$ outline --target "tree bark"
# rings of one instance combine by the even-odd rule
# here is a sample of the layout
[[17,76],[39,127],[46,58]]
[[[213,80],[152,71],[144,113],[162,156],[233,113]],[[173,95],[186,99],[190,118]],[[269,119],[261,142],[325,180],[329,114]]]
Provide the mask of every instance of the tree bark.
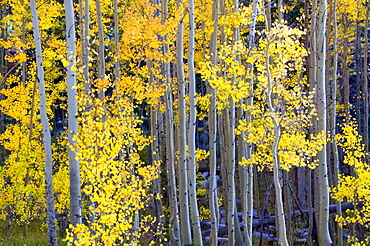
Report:
[[119,80],[120,78],[120,62],[118,57],[119,53],[119,25],[118,6],[118,0],[113,0],[114,12],[114,39],[115,57],[116,60],[115,65],[115,80]]
[[[211,99],[208,115],[209,146],[210,156],[209,155],[210,177],[209,202],[211,225],[211,234],[210,239],[211,245],[217,246],[218,242],[217,235],[218,235],[219,217],[218,196],[217,181],[216,177],[217,161],[217,146],[216,142],[217,134],[217,123],[216,94],[216,89],[211,87],[208,80],[207,82],[207,91],[211,96],[210,101]],[[214,21],[213,32],[211,38],[211,57],[212,63],[215,67],[218,62],[217,46],[218,28],[219,2],[219,0],[214,0],[212,8],[212,20]]]
[[196,85],[194,65],[194,51],[195,53],[194,44],[195,40],[194,9],[194,0],[188,0],[189,28],[188,53],[188,65],[189,87],[189,94],[188,92],[190,108],[189,115],[190,120],[188,128],[189,130],[188,135],[186,139],[188,144],[189,153],[188,162],[188,174],[189,184],[188,182],[190,210],[192,228],[193,242],[195,246],[199,246],[203,245],[202,240],[200,224],[199,219],[199,214],[197,201],[196,188],[196,155],[195,136],[197,124],[196,119]]
[[[274,140],[272,146],[273,170],[273,179],[275,188],[277,220],[276,221],[276,229],[277,229],[279,245],[287,246],[288,245],[286,228],[284,210],[283,205],[283,201],[281,181],[281,170],[279,160],[278,152],[279,144],[281,136],[281,131],[280,126],[276,117],[276,110],[273,104],[272,91],[272,85],[269,60],[270,62],[269,49],[269,34],[266,35],[267,43],[265,54],[266,60],[266,74],[268,83],[267,94],[267,100],[268,110],[273,122],[274,128]],[[268,28],[266,22],[266,29]]]
[[[153,194],[155,215],[156,219],[155,223],[156,227],[155,232],[157,237],[163,239],[163,229],[165,221],[164,220],[164,215],[161,190],[161,176],[160,173],[158,177],[153,182]],[[151,136],[153,140],[151,144],[152,160],[155,165],[161,162],[160,155],[160,141],[158,122],[158,112],[157,108],[153,105],[151,105],[150,114],[150,122]],[[148,71],[150,76],[149,83],[153,85],[154,81],[154,76],[152,70],[152,61],[148,59],[147,65],[148,63]],[[161,242],[159,239],[157,242]]]
[[47,222],[48,244],[51,246],[57,246],[57,237],[55,219],[54,196],[53,184],[52,179],[52,162],[53,162],[52,158],[51,139],[50,128],[46,108],[47,107],[46,100],[46,95],[44,81],[44,72],[42,60],[42,55],[41,40],[38,21],[38,17],[35,0],[31,0],[30,4],[32,15],[33,33],[36,50],[37,78],[39,87],[40,105],[40,115],[42,124],[43,132],[43,137],[45,160],[45,185],[46,191],[45,195],[47,208]]
[[[188,165],[186,155],[186,103],[185,99],[186,95],[185,88],[186,88],[185,83],[184,71],[183,58],[183,45],[184,25],[184,21],[182,18],[178,26],[176,42],[176,56],[177,68],[178,90],[178,123],[179,121],[178,137],[179,159],[178,158],[179,180],[179,192],[180,214],[181,240],[183,244],[191,244],[192,242],[190,222],[189,215],[188,182]],[[182,5],[182,1],[178,0],[177,3],[178,5]]]
[[[170,243],[174,245],[181,245],[181,237],[179,221],[179,207],[177,195],[176,181],[175,160],[174,134],[173,123],[173,104],[171,84],[170,63],[166,62],[163,62],[163,73],[165,77],[166,89],[165,96],[166,110],[165,114],[166,122],[166,154],[168,186],[168,191],[170,210],[169,231],[170,239]],[[168,18],[168,0],[162,0],[161,3],[162,24],[164,24]],[[169,51],[169,44],[165,43],[163,45],[163,54],[167,55]],[[165,35],[164,39],[168,38]]]
[[80,172],[80,168],[79,161],[77,161],[75,151],[71,146],[75,146],[76,142],[75,137],[78,133],[78,121],[77,117],[78,111],[78,105],[76,95],[77,94],[76,87],[76,43],[75,26],[73,2],[72,0],[65,0],[66,29],[67,59],[68,63],[67,70],[67,86],[68,108],[68,141],[69,145],[68,149],[70,180],[70,205],[71,223],[73,226],[82,223],[81,208]]
[[[324,132],[326,135],[327,129],[327,118],[326,87],[325,77],[326,73],[325,69],[326,53],[326,30],[327,8],[327,0],[315,0],[317,9],[314,9],[312,18],[317,19],[317,24],[313,29],[316,34],[317,41],[313,45],[315,50],[314,54],[317,61],[314,68],[316,72],[316,99],[318,119],[316,132],[319,133]],[[318,214],[316,215],[318,228],[319,245],[328,246],[332,244],[332,242],[329,231],[329,212],[328,208],[329,204],[328,166],[327,163],[327,154],[326,143],[317,156],[319,165],[317,168],[317,184],[315,199],[318,203],[316,205],[316,210]]]
[[[369,147],[369,101],[368,80],[368,59],[369,41],[368,37],[369,19],[370,5],[369,1],[367,1],[366,6],[366,11],[365,28],[365,32],[364,36],[365,40],[364,53],[363,71],[364,77],[364,84],[363,88],[364,92],[364,111],[365,109],[364,118],[364,134],[365,152],[369,152],[370,148]],[[366,157],[366,163],[369,164],[369,159],[370,158]]]
[[[95,0],[96,6],[96,10],[98,29],[98,37],[99,41],[98,50],[98,79],[105,79],[105,72],[106,68],[105,61],[105,54],[104,35],[104,31],[103,24],[101,7],[100,0]],[[104,98],[105,94],[104,90],[102,88],[99,92],[99,97],[100,99]],[[105,116],[103,116],[103,121],[105,120]]]
[[[337,123],[336,118],[337,91],[337,82],[338,78],[337,74],[338,70],[338,36],[337,13],[337,0],[332,0],[333,8],[333,34],[334,32],[333,41],[333,63],[334,67],[333,71],[332,92],[332,106],[331,127],[332,127],[331,131],[331,135],[334,137],[332,145],[334,158],[334,186],[336,187],[338,186],[338,182],[340,170],[339,156],[338,151],[338,146],[336,140],[336,127]],[[343,245],[343,229],[338,222],[336,227],[337,233],[337,245]],[[342,206],[340,201],[336,201],[337,213],[338,216],[342,216],[342,210],[340,209]],[[366,105],[365,108],[366,111]],[[366,120],[365,123],[366,126]]]

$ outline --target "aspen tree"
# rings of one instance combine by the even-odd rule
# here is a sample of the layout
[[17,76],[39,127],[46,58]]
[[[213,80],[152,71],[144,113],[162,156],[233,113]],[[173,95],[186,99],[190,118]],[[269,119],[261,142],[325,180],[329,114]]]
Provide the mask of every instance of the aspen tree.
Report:
[[115,58],[116,62],[115,63],[115,80],[121,79],[120,78],[120,60],[118,59],[119,51],[119,25],[118,6],[118,0],[113,0],[114,16],[114,42],[115,54]]
[[97,21],[98,29],[98,37],[99,41],[98,46],[98,52],[99,56],[98,61],[98,78],[100,79],[104,79],[105,77],[105,57],[104,50],[105,52],[104,41],[104,30],[103,23],[102,12],[101,7],[100,0],[95,0],[96,10]]
[[[364,83],[363,87],[364,95],[364,111],[365,109],[364,118],[364,136],[365,151],[368,152],[370,151],[369,142],[369,102],[368,81],[368,60],[369,40],[368,36],[369,20],[370,5],[369,1],[366,1],[366,11],[365,28],[364,37],[365,41],[364,52],[363,72],[364,76]],[[369,161],[367,157],[367,162],[369,165]]]
[[[273,2],[270,0],[264,0],[265,6],[264,4],[265,8],[265,21],[267,25],[267,30],[270,30],[272,26],[271,9]],[[279,12],[281,12],[280,10]]]
[[[224,99],[226,103],[222,108],[218,124],[221,153],[221,174],[224,181],[222,184],[223,186],[223,197],[226,213],[226,220],[228,232],[228,245],[235,245],[236,241],[236,232],[235,228],[236,212],[235,174],[235,139],[234,135],[235,121],[235,103],[232,98],[226,96]],[[220,44],[225,47],[228,44],[226,31],[226,23],[222,23],[220,27]],[[226,77],[225,62],[220,59],[221,68],[219,75],[224,81],[228,79]],[[226,2],[222,0],[220,2],[220,13],[223,19],[226,17]]]
[[255,102],[251,109],[256,118],[249,124],[245,120],[240,122],[237,128],[237,132],[246,131],[246,141],[250,144],[255,144],[255,150],[250,159],[243,159],[240,163],[241,165],[260,164],[264,166],[268,163],[267,167],[272,170],[274,177],[277,210],[275,221],[278,226],[279,239],[281,244],[287,244],[281,185],[281,171],[290,170],[292,166],[308,166],[313,169],[316,165],[309,162],[309,158],[317,154],[317,149],[321,149],[320,137],[310,136],[314,139],[309,141],[306,129],[310,124],[311,115],[314,110],[312,106],[312,97],[303,92],[303,86],[307,83],[305,77],[301,78],[301,74],[304,70],[302,58],[308,54],[298,41],[299,37],[305,32],[276,23],[270,31],[265,31],[264,38],[260,39],[258,47],[259,52],[254,52],[254,62],[257,73],[254,91]]
[[[350,116],[350,102],[349,104],[350,96],[349,73],[348,62],[349,55],[348,52],[349,48],[348,45],[349,41],[347,36],[346,35],[342,38],[343,46],[343,56],[342,60],[343,78],[343,85],[342,102],[344,105],[344,111],[346,119],[348,120]],[[347,18],[345,18],[342,14],[343,21],[344,33],[348,33],[348,27]]]
[[[98,79],[101,80],[105,80],[106,65],[105,62],[105,52],[104,35],[104,31],[102,14],[100,0],[95,0],[98,29],[98,38],[99,42],[98,47]],[[104,89],[102,88],[99,93],[99,99],[104,98]],[[103,117],[103,121],[104,119],[106,117]]]
[[272,89],[272,83],[270,71],[270,65],[269,46],[270,46],[269,42],[268,34],[266,37],[267,41],[266,52],[266,74],[268,83],[267,88],[267,103],[270,115],[272,119],[274,127],[274,138],[272,146],[273,172],[273,179],[275,188],[276,204],[276,212],[277,210],[276,219],[276,224],[278,236],[278,240],[279,245],[287,246],[288,245],[286,228],[284,211],[283,206],[283,202],[281,182],[281,174],[280,163],[278,153],[279,144],[281,137],[281,131],[279,123],[276,117],[276,109],[273,104]]
[[[185,99],[186,95],[186,91],[184,71],[183,52],[184,21],[182,17],[178,25],[176,44],[176,56],[178,88],[178,142],[179,156],[178,160],[179,178],[179,196],[180,214],[181,242],[184,244],[192,244],[190,220],[189,217],[188,176],[188,164],[186,154],[187,153],[186,148],[186,103]],[[181,0],[178,0],[177,3],[178,8],[183,8],[183,4]]]
[[81,202],[80,179],[80,169],[79,162],[76,158],[76,154],[73,147],[76,143],[76,139],[75,138],[78,133],[78,120],[77,116],[78,112],[78,104],[76,96],[76,39],[75,30],[74,9],[72,0],[65,0],[66,30],[66,36],[67,60],[68,62],[66,78],[67,84],[68,108],[68,141],[69,145],[68,150],[70,170],[69,168],[70,176],[70,207],[71,223],[72,225],[81,224],[82,220],[81,211]]
[[238,220],[237,216],[236,205],[235,175],[235,164],[236,159],[235,154],[235,105],[234,100],[230,97],[228,100],[228,104],[222,109],[219,122],[220,142],[221,148],[223,148],[223,151],[221,151],[221,167],[222,171],[224,195],[224,199],[226,211],[226,217],[228,233],[228,245],[239,245],[243,243],[241,237],[240,229]]
[[190,214],[191,218],[192,230],[193,242],[195,246],[199,246],[203,245],[200,225],[196,191],[196,157],[195,136],[197,124],[196,117],[196,89],[195,91],[196,86],[194,62],[194,51],[195,53],[194,44],[195,40],[194,5],[194,0],[188,0],[189,27],[188,56],[188,65],[189,87],[189,104],[190,108],[189,113],[189,125],[188,127],[189,131],[186,140],[188,144],[189,152],[187,161],[188,169],[188,191],[190,207]]
[[[181,238],[179,222],[179,215],[176,180],[175,161],[174,133],[173,125],[173,104],[171,84],[170,63],[167,61],[163,61],[163,70],[164,78],[166,86],[165,98],[166,110],[165,114],[166,124],[165,123],[166,129],[166,164],[167,168],[168,188],[169,203],[170,209],[169,232],[170,238],[170,242],[175,245],[181,245]],[[168,0],[162,0],[161,3],[161,23],[163,24],[167,21],[168,17]],[[163,45],[163,54],[166,56],[169,52],[169,44],[165,42]],[[167,39],[167,35],[164,38],[165,41]]]
[[41,40],[38,21],[38,17],[35,0],[31,0],[30,5],[32,13],[33,35],[36,48],[37,77],[39,87],[40,105],[40,114],[42,123],[43,131],[43,138],[45,157],[45,183],[46,191],[47,217],[48,230],[47,230],[49,246],[57,246],[57,240],[55,220],[54,195],[52,176],[53,168],[53,161],[52,156],[51,141],[50,128],[47,114],[46,110],[47,106],[46,101],[46,95],[44,81],[44,72],[42,60],[42,55]]
[[[89,0],[85,0],[83,5],[83,0],[80,0],[79,8],[80,6],[79,12],[82,17],[80,21],[81,41],[82,65],[83,69],[84,89],[84,94],[86,98],[86,109],[90,111],[92,101],[91,103],[92,98],[90,96],[91,85],[90,78],[90,68],[89,64],[90,48],[90,6]],[[88,206],[90,209],[88,216],[88,222],[90,226],[94,223],[95,219],[94,205],[89,198],[85,196],[87,200]],[[93,186],[90,182],[88,185]]]
[[[5,38],[0,41],[1,46],[7,50],[11,49],[16,53],[5,56],[5,66],[6,72],[1,79],[1,97],[0,104],[1,110],[6,116],[7,121],[3,126],[0,137],[0,141],[6,150],[6,160],[1,165],[1,180],[9,180],[1,185],[0,213],[4,216],[3,220],[13,223],[23,223],[23,235],[27,237],[27,225],[35,220],[46,218],[47,204],[45,200],[45,151],[43,147],[43,132],[40,114],[36,114],[35,109],[39,99],[37,95],[37,63],[29,58],[27,50],[33,46],[31,13],[29,4],[20,5],[18,1],[8,1],[1,9],[6,13],[1,20],[3,28],[7,29]],[[49,42],[44,42],[44,57],[43,62],[45,86],[50,88],[49,82],[62,74],[59,69],[50,69],[53,62],[60,59],[53,57],[55,49],[51,47],[57,42],[54,35],[47,36],[43,30],[55,28],[58,23],[56,19],[61,17],[61,4],[51,1],[38,6],[38,13],[44,17],[38,20],[40,34]],[[58,212],[66,208],[65,199],[68,192],[60,192],[59,187],[60,182],[59,178],[66,170],[61,160],[59,168],[54,170],[54,192],[60,196],[60,202],[55,206]],[[48,111],[55,100],[58,96],[60,86],[65,81],[58,83],[54,81],[55,91],[46,89],[48,98],[45,106]],[[21,62],[26,65],[26,73],[21,74]],[[64,191],[69,189],[68,185],[63,178]],[[24,41],[18,38],[23,29]],[[4,213],[10,213],[17,215],[5,217]],[[52,118],[52,110],[50,110],[48,115]],[[21,19],[28,23],[22,24]],[[22,82],[23,76],[27,79]],[[50,148],[56,147],[53,143]],[[60,45],[64,47],[63,40]],[[62,52],[63,48],[57,49]],[[13,29],[8,29],[11,25]],[[6,231],[9,232],[9,226]]]
[[[252,232],[253,212],[253,166],[249,164],[246,168],[244,189],[243,195],[246,199],[243,199],[243,220],[245,227],[245,246],[252,246],[252,238],[253,230]],[[255,49],[255,33],[257,14],[257,8],[258,0],[253,0],[252,7],[252,12],[250,28],[249,35],[249,45],[250,55],[251,57]],[[249,97],[247,100],[247,106],[251,107],[253,104],[253,85],[254,81],[253,74],[253,63],[248,63],[247,66],[248,78],[250,82],[249,85],[250,90]],[[248,143],[245,150],[246,158],[249,159],[252,157],[252,144]],[[249,110],[246,114],[246,122],[251,124],[252,120],[252,115]],[[243,140],[244,138],[244,130],[240,135]]]
[[[156,221],[156,236],[160,237],[159,243],[163,236],[164,217],[163,206],[161,196],[161,178],[159,174],[158,178],[153,181],[154,199],[154,205]],[[159,163],[161,162],[159,150],[160,143],[159,138],[158,115],[159,112],[156,105],[151,105],[150,114],[150,124],[151,136],[153,140],[151,144],[152,160],[155,163]],[[154,76],[152,70],[153,65],[151,60],[148,60],[147,65],[148,63],[148,70],[150,78],[149,79],[149,86],[154,86]]]
[[80,0],[81,2],[81,15],[84,16],[84,26],[81,26],[81,30],[82,36],[81,41],[83,61],[84,72],[83,72],[85,83],[85,94],[88,95],[89,93],[90,86],[89,67],[89,57],[90,53],[89,49],[90,41],[90,11],[89,0],[85,0],[84,10],[85,10],[83,14],[82,11],[82,1],[84,0]]
[[278,22],[281,24],[283,20],[284,11],[283,6],[283,0],[278,0]]
[[[291,214],[292,210],[290,189],[289,188],[290,183],[289,180],[289,171],[280,171],[280,175],[282,175],[283,183],[282,182],[282,187],[284,202],[285,209],[287,214]],[[287,215],[286,220],[286,231],[288,240],[291,245],[292,243],[292,224],[291,217]],[[279,24],[283,24],[284,18],[283,0],[278,0],[278,22]]]
[[[342,202],[345,200],[353,203],[353,210],[349,213],[343,213],[342,216],[337,216],[336,220],[341,227],[346,226],[352,226],[359,225],[366,228],[366,225],[369,220],[366,216],[370,208],[367,202],[369,194],[368,190],[369,176],[369,166],[366,162],[366,152],[364,152],[364,146],[362,142],[362,137],[359,133],[357,124],[353,121],[341,124],[341,133],[336,135],[338,146],[341,147],[344,157],[342,162],[354,168],[354,175],[350,175],[343,173],[339,175],[338,185],[332,189],[332,197],[338,201]],[[359,234],[355,234],[351,233],[346,240],[348,244],[357,245],[369,245],[370,241],[368,237],[363,237]]]
[[[25,43],[26,43],[26,16],[24,16],[22,17],[21,30],[21,34],[19,38],[24,41],[22,42]],[[25,85],[27,74],[27,66],[26,61],[23,61],[21,64],[21,81],[23,85]],[[24,0],[20,0],[20,4],[23,6],[25,5]]]
[[[336,127],[337,123],[336,119],[337,101],[337,96],[338,64],[338,36],[337,13],[337,0],[331,1],[333,13],[333,67],[334,65],[333,73],[333,78],[331,86],[332,86],[332,114],[330,118],[332,130],[331,128],[331,134],[333,137],[333,141],[332,146],[334,158],[334,186],[338,187],[338,182],[340,166],[338,148],[336,137]],[[337,245],[343,245],[343,228],[337,223]],[[337,213],[338,216],[342,216],[341,203],[340,201],[336,201]]]
[[[5,57],[5,50],[2,46],[0,49],[0,72],[1,78],[5,78],[4,77],[6,73],[5,68],[5,62],[6,64]],[[4,144],[0,144],[0,162],[3,163],[4,163],[6,155],[5,153],[5,149],[3,145]],[[4,114],[1,110],[0,112],[0,134],[3,134],[4,124]],[[5,34],[6,25],[5,27],[4,27],[5,26],[1,27],[1,34],[0,34],[2,39],[6,39]],[[4,12],[1,8],[0,13],[0,19],[3,19],[4,15]],[[1,89],[5,89],[5,87],[4,83],[1,83],[0,88]],[[0,100],[1,100],[5,99],[3,95],[0,95]]]
[[[228,241],[229,245],[244,245],[239,224],[239,220],[237,215],[236,198],[236,186],[235,182],[236,162],[236,148],[235,125],[236,119],[235,100],[230,96],[230,112],[228,115],[227,140],[226,145],[228,149],[228,154],[227,155],[229,159],[228,167],[228,171],[229,197],[229,208],[228,219],[229,221],[234,220],[233,223],[234,229],[232,226],[228,226],[229,233],[235,231],[235,243],[230,240]],[[241,64],[241,57],[236,52],[236,47],[240,41],[240,31],[239,27],[233,27],[233,32],[232,43],[234,60],[235,64]],[[238,16],[239,6],[239,1],[235,0],[232,2],[233,13]],[[231,84],[236,87],[236,74],[231,79]]]
[[[217,126],[216,89],[211,87],[210,83],[207,80],[207,93],[211,95],[208,116],[209,143],[209,148],[210,154],[209,158],[210,174],[209,203],[210,211],[211,227],[210,244],[217,246],[218,242],[219,211],[218,202],[218,194],[216,174],[217,164],[217,148],[216,144],[217,130]],[[211,57],[212,63],[215,67],[218,62],[217,40],[218,34],[219,4],[219,0],[213,0],[212,9],[213,30],[211,38]]]
[[361,36],[360,19],[361,21],[360,14],[360,8],[364,7],[362,5],[359,5],[359,1],[356,2],[357,8],[358,8],[356,12],[357,16],[356,21],[355,42],[355,54],[354,61],[356,64],[355,70],[356,78],[355,85],[356,83],[356,92],[355,96],[356,100],[355,111],[354,113],[358,124],[359,125],[359,129],[363,129],[362,118],[363,118],[361,112],[362,114],[361,105],[364,103],[360,101],[364,98],[362,96],[361,85],[362,87],[361,78],[363,69],[361,69],[361,62],[362,58],[360,58],[361,54]]
[[[313,40],[312,44],[314,51],[315,66],[312,68],[315,72],[316,99],[318,120],[316,123],[317,133],[326,133],[327,129],[327,112],[325,80],[326,70],[325,72],[326,50],[326,30],[327,8],[327,0],[315,0],[315,5],[318,9],[314,9],[312,18],[316,20],[316,25],[313,26],[312,31],[315,32],[316,40]],[[329,194],[328,175],[327,158],[326,143],[320,152],[319,150],[318,156],[317,181],[315,190],[316,194],[315,194],[317,202],[316,210],[316,214],[318,230],[319,244],[324,246],[328,246],[332,244],[328,226],[329,220],[329,212],[328,208],[329,204]]]
[[[306,197],[310,192],[308,191],[312,189],[308,187],[307,182],[308,181],[306,172],[313,172],[305,167],[297,167],[296,172],[297,181],[296,188],[296,193],[298,205],[303,209],[306,209],[306,204],[308,199]],[[309,27],[309,22],[310,20],[308,12],[308,4],[309,6],[308,0],[304,0],[304,16],[307,16],[304,21],[304,27],[307,31]],[[304,46],[306,50],[309,50],[309,36],[311,32],[306,32],[304,40]],[[310,56],[309,54],[306,58],[307,64],[306,69],[308,74],[310,74],[311,70],[310,60]],[[312,214],[310,211],[308,216],[310,219]],[[309,223],[309,228],[312,223]],[[307,241],[310,242],[310,239]]]
[[166,75],[166,83],[168,87],[166,94],[166,144],[167,170],[167,175],[169,182],[168,188],[170,209],[169,232],[171,244],[172,243],[175,245],[181,245],[181,236],[180,232],[179,219],[178,202],[176,184],[175,158],[175,149],[173,140],[174,138],[173,121],[172,94],[170,85],[169,80],[170,80],[169,67],[168,63],[165,67]]
[[[316,53],[317,33],[316,30],[317,22],[318,18],[316,18],[318,6],[317,8],[317,1],[313,1],[312,4],[311,22],[310,37],[309,36],[310,44],[310,53],[309,57],[310,61],[308,70],[309,74],[310,87],[310,91],[313,91],[316,87],[316,77],[317,71],[316,67],[317,62]],[[317,191],[316,179],[315,177],[318,169],[316,168],[313,172],[309,170],[307,174],[308,178],[308,194],[309,202],[308,200],[309,210],[309,223],[308,234],[310,235],[309,242],[311,246],[313,242],[312,238],[314,227],[313,221],[319,216],[319,211],[316,210],[315,215],[313,212],[313,207],[318,207],[319,198],[314,200],[313,199],[312,193],[318,192]],[[309,4],[306,0],[305,5],[306,14],[308,14],[308,10]],[[313,120],[313,126],[311,132],[315,132],[316,120]],[[313,183],[311,178],[313,177],[312,173],[314,174]],[[308,29],[308,22],[307,27]],[[314,197],[317,195],[315,194]]]

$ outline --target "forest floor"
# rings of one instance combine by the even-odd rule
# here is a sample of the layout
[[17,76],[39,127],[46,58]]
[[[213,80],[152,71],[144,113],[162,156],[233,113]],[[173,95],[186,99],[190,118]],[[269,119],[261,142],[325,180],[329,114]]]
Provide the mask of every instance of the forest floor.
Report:
[[[22,225],[12,224],[7,231],[7,221],[0,221],[0,246],[48,246],[48,241],[46,229],[46,225],[41,221],[34,221],[29,224],[27,230],[27,237],[24,237],[23,233],[23,229],[24,229]],[[59,246],[64,246],[68,244],[62,241],[61,238],[58,243]]]

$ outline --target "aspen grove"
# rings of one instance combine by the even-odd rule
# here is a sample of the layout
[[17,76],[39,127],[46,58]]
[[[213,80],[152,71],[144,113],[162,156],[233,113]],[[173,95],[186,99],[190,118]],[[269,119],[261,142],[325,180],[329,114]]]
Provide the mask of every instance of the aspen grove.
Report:
[[0,245],[238,245],[320,245],[370,245],[369,72],[369,21],[370,1],[366,0],[140,0],[3,0],[0,5],[0,229]]

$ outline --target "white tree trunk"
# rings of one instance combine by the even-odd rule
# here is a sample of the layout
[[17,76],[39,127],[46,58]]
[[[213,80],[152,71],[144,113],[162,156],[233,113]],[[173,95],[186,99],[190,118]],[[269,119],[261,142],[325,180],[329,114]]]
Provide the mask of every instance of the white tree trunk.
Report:
[[[179,199],[181,236],[181,240],[183,244],[191,244],[192,242],[190,221],[189,214],[188,184],[188,165],[186,155],[186,113],[186,104],[185,95],[186,97],[185,88],[186,88],[185,83],[184,71],[183,58],[183,46],[184,24],[183,20],[181,20],[178,26],[176,42],[176,56],[177,68],[178,90],[178,119],[179,123],[178,136],[178,141],[179,157],[178,161],[179,173]],[[178,5],[183,3],[179,0]]]
[[[364,56],[364,60],[363,64],[364,64],[363,70],[364,78],[364,84],[363,88],[364,92],[364,107],[365,111],[364,116],[364,134],[365,152],[369,152],[370,148],[369,147],[369,102],[368,81],[368,54],[369,46],[368,42],[369,42],[368,36],[369,20],[370,4],[368,0],[366,4],[367,6],[366,11],[365,28],[364,39],[365,37]],[[367,164],[369,164],[369,159],[367,156],[366,159]],[[335,0],[335,7],[337,1]]]
[[[166,145],[167,167],[167,171],[169,195],[170,211],[169,232],[171,244],[176,245],[181,245],[181,237],[179,221],[179,214],[177,193],[176,184],[175,158],[174,136],[173,121],[173,111],[172,107],[173,103],[170,84],[167,82],[166,99]],[[169,64],[167,64],[166,69],[169,75]],[[169,76],[167,79],[169,83]]]
[[[176,183],[175,155],[174,138],[173,109],[173,104],[171,84],[170,64],[167,62],[163,62],[163,73],[165,77],[166,89],[165,97],[166,109],[165,115],[166,121],[165,128],[166,134],[166,155],[167,169],[168,187],[168,191],[170,210],[169,230],[170,240],[170,244],[175,245],[181,245],[181,237],[179,221],[179,213]],[[161,21],[163,25],[168,18],[168,0],[162,0],[161,3]],[[169,51],[169,46],[167,43],[163,43],[163,54],[167,55]],[[168,38],[165,35],[164,39]]]
[[75,26],[73,2],[72,0],[65,0],[66,29],[67,59],[68,63],[67,70],[67,86],[68,108],[68,141],[69,145],[68,149],[70,180],[70,206],[71,224],[74,225],[82,223],[81,208],[81,201],[80,178],[80,170],[79,161],[76,160],[76,155],[74,150],[70,147],[76,145],[75,137],[78,133],[78,120],[77,116],[78,112],[78,105],[76,95],[76,43]]
[[[162,201],[161,196],[161,174],[153,182],[154,216],[155,214],[156,219],[155,223],[156,229],[155,228],[156,234],[158,239],[163,238],[163,229],[165,221],[164,220],[164,214]],[[150,124],[151,136],[153,140],[151,144],[152,160],[155,164],[161,162],[160,155],[160,136],[158,122],[158,111],[155,106],[151,106],[150,113]],[[152,71],[153,67],[152,61],[149,59],[147,63],[148,67],[148,71],[150,76],[149,80],[149,84],[153,85],[154,81],[154,76]],[[156,242],[160,242],[159,240]]]
[[[336,186],[338,185],[340,162],[339,164],[339,159],[338,148],[335,136],[336,136],[336,124],[337,126],[336,117],[337,91],[337,83],[338,75],[337,77],[338,67],[338,37],[337,14],[337,0],[332,1],[333,7],[333,21],[334,25],[333,28],[334,33],[333,42],[333,49],[334,53],[333,64],[334,67],[333,72],[333,80],[331,85],[332,87],[332,106],[331,125],[332,129],[331,133],[334,137],[334,141],[332,145],[333,146],[334,164],[334,185]],[[338,222],[337,227],[337,245],[343,245],[343,229]],[[342,216],[341,203],[340,201],[336,201],[337,213],[338,216]],[[367,91],[365,90],[365,96]],[[365,105],[365,111],[367,108]],[[365,120],[365,128],[366,126],[366,122]],[[366,35],[365,38],[366,41]],[[366,104],[366,98],[365,101]],[[366,88],[368,87],[363,87]],[[366,132],[366,127],[365,130]]]
[[[326,42],[326,30],[327,8],[327,0],[322,0],[317,5],[316,15],[314,14],[313,18],[317,18],[317,27],[312,31],[316,32],[316,43],[312,44],[316,47],[316,53],[315,51],[317,61],[315,69],[316,71],[316,98],[318,119],[317,124],[317,132],[327,132],[327,110],[325,80]],[[316,197],[318,201],[318,219],[317,223],[318,229],[319,244],[323,246],[328,246],[332,244],[328,226],[329,224],[329,212],[328,208],[329,204],[329,189],[328,178],[327,155],[326,145],[324,145],[322,150],[318,154],[319,165],[317,168],[318,177],[317,178],[317,189],[318,193]]]
[[237,245],[240,243],[237,239],[237,233],[236,235],[238,224],[235,220],[237,216],[236,205],[235,177],[235,129],[235,104],[231,98],[230,101],[230,110],[227,108],[225,108],[223,113],[224,117],[224,125],[226,149],[226,154],[225,158],[227,162],[226,166],[227,180],[227,190],[226,199],[228,200],[227,204],[228,213],[227,211],[228,234],[228,245],[232,246]]
[[[98,78],[101,79],[105,79],[105,72],[106,68],[105,59],[105,55],[104,36],[104,32],[102,16],[100,0],[95,0],[96,6],[96,10],[98,29],[98,37],[99,41],[98,52]],[[100,90],[99,93],[99,98],[102,99],[105,95],[104,90]],[[105,121],[105,116],[103,116],[103,121]]]
[[284,210],[283,205],[283,201],[281,181],[281,172],[278,153],[278,149],[281,136],[280,127],[275,115],[275,108],[273,104],[272,91],[272,84],[270,70],[269,59],[270,61],[269,52],[269,40],[267,34],[266,59],[266,72],[268,84],[267,95],[267,103],[270,115],[273,121],[275,134],[274,139],[272,146],[273,170],[273,179],[275,188],[276,206],[276,226],[278,237],[278,244],[284,246],[288,245],[286,228]]
[[[245,199],[243,199],[243,220],[245,227],[245,246],[252,246],[252,240],[253,230],[252,231],[253,214],[253,167],[250,165],[246,167],[246,181],[244,185],[244,195]],[[249,33],[249,46],[250,54],[253,54],[255,47],[255,31],[257,14],[257,10],[258,0],[253,0],[252,7],[252,12],[250,28]],[[253,76],[253,64],[249,63],[247,65],[249,80],[249,84],[250,90],[249,97],[247,100],[247,106],[253,106],[253,85],[254,81]],[[252,157],[252,144],[249,143],[246,147],[245,152],[246,158],[248,159]],[[247,123],[252,123],[252,115],[250,112],[246,112],[246,119]],[[244,131],[241,137],[244,138]]]
[[[217,246],[218,242],[218,231],[219,219],[218,196],[218,192],[216,175],[217,163],[217,154],[216,150],[217,148],[216,143],[217,129],[216,94],[216,90],[210,86],[208,80],[207,87],[207,92],[211,95],[211,99],[210,108],[208,114],[209,147],[210,154],[209,159],[210,174],[209,201],[210,215],[211,223],[211,227],[210,244]],[[219,4],[219,0],[214,0],[212,8],[212,19],[214,22],[214,27],[213,32],[211,38],[211,54],[212,64],[215,65],[218,63],[217,50],[218,24]]]
[[118,7],[118,0],[113,0],[114,10],[114,34],[115,60],[116,58],[115,67],[115,80],[119,80],[120,78],[120,62],[118,57],[119,53],[119,26]]
[[51,246],[57,246],[57,237],[55,221],[54,195],[52,179],[52,158],[51,139],[50,128],[46,108],[47,107],[46,100],[46,95],[44,81],[44,71],[42,61],[42,54],[41,41],[38,20],[38,16],[36,8],[36,4],[35,0],[31,0],[30,5],[32,13],[33,35],[36,48],[37,79],[39,85],[40,107],[40,115],[42,124],[43,132],[44,153],[45,157],[45,179],[46,193],[45,193],[47,209],[48,239],[48,244]]
[[186,139],[188,144],[189,152],[188,162],[189,196],[190,209],[193,240],[194,246],[199,246],[203,245],[200,225],[196,191],[196,155],[195,136],[197,124],[196,119],[196,85],[194,65],[194,48],[195,36],[194,15],[194,0],[188,0],[189,26],[188,58],[188,65],[189,87],[189,101],[190,107],[189,116],[190,120],[188,128],[189,129],[189,133]]

